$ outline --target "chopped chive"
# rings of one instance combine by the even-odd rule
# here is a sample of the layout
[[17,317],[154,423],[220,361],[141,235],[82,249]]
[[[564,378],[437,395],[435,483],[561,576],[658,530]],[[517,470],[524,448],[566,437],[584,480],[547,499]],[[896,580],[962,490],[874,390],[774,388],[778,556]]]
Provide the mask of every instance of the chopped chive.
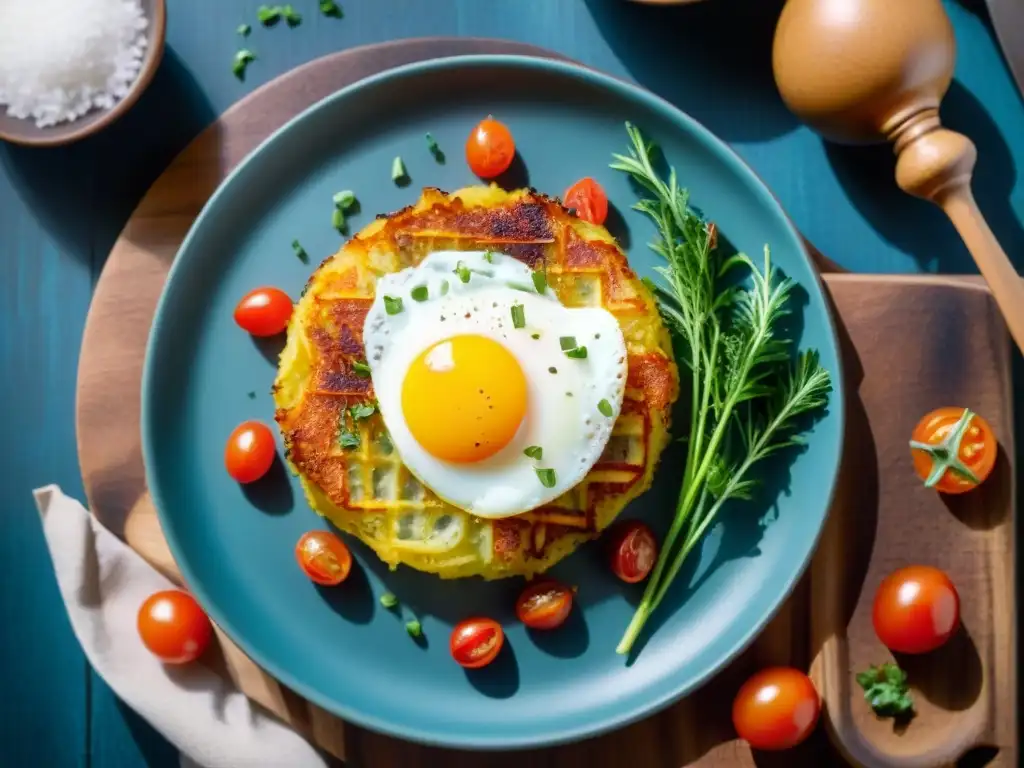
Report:
[[545,293],[547,286],[547,281],[545,273],[542,271],[536,271],[532,273],[532,280],[537,292],[541,294]]
[[440,295],[443,296],[447,294],[449,290],[449,283],[447,280],[443,280],[441,284],[440,291]]
[[257,20],[263,25],[268,27],[276,24],[281,19],[281,10],[280,6],[273,6],[261,5],[257,10]]
[[429,293],[427,285],[421,285],[414,288],[410,291],[410,295],[413,300],[420,302],[427,300]]
[[244,80],[247,67],[251,62],[255,61],[256,57],[254,53],[247,49],[241,49],[235,54],[232,66],[232,73],[240,80]]
[[573,393],[570,391],[568,391],[565,393],[567,397],[573,397]]
[[300,259],[302,262],[307,263],[309,259],[308,254],[300,243],[298,239],[294,239],[291,244],[296,257]]
[[342,8],[333,0],[320,0],[319,7],[321,13],[325,16],[336,18],[343,18],[343,13]]
[[249,391],[247,394],[250,400],[251,399],[255,399],[256,397],[256,392],[254,391]]
[[358,376],[364,378],[370,377],[371,373],[371,369],[365,362],[357,361],[353,361],[352,366],[352,371]]
[[533,333],[532,335],[531,333],[531,338],[535,340],[539,340],[542,334],[538,333]]
[[422,628],[420,622],[417,620],[408,621],[405,626],[406,630],[410,637],[415,638],[419,638],[422,634]]
[[375,403],[370,403],[359,403],[349,408],[349,412],[353,419],[357,421],[365,419],[372,415],[376,409]]
[[332,220],[331,218],[332,227],[340,233],[345,234],[347,227],[345,216],[341,208],[336,207],[332,213]]
[[548,368],[548,372],[552,374],[557,374],[557,368],[553,366]]
[[393,160],[391,170],[391,177],[393,182],[397,183],[407,178],[407,172],[403,161],[400,156],[396,156]]
[[488,262],[489,263],[493,263],[493,252],[489,251],[486,251],[483,255],[484,260]]
[[559,341],[561,350],[564,351],[570,350],[576,348],[578,345],[575,337],[571,336],[567,336],[563,337],[560,337]]
[[356,202],[356,197],[353,191],[349,190],[342,190],[333,195],[333,201],[336,207],[342,210],[349,210]]
[[244,23],[238,26],[237,30],[237,34],[243,37],[248,37],[251,32],[251,25]]
[[587,359],[587,349],[585,346],[581,346],[574,349],[566,350],[565,352],[565,356],[572,359]]
[[607,399],[603,399],[599,401],[597,407],[599,412],[604,416],[610,418],[613,414],[613,409],[611,405]]
[[392,609],[398,605],[398,598],[392,593],[386,592],[380,596],[379,601],[382,606],[387,609]]
[[384,295],[383,300],[385,310],[388,315],[397,315],[403,311],[403,300],[399,297],[395,297]]
[[340,446],[344,449],[350,449],[359,448],[361,445],[361,441],[360,436],[356,433],[351,431],[344,427],[342,427],[338,441]]
[[425,137],[429,150],[439,164],[443,164],[445,161],[445,156],[443,152],[440,148],[435,138],[428,132]]
[[514,328],[519,329],[525,327],[526,322],[525,319],[525,310],[523,305],[518,303],[511,306],[511,315],[513,326]]
[[556,481],[555,469],[546,468],[542,469],[538,467],[535,471],[539,480],[544,487],[551,488],[555,485]]
[[523,452],[526,456],[535,460],[541,460],[543,455],[543,450],[541,446],[528,446]]
[[301,24],[302,16],[297,12],[295,10],[292,5],[287,4],[280,9],[282,14],[285,19],[288,26],[293,28]]
[[531,293],[535,292],[534,288],[528,285],[522,283],[512,282],[508,282],[507,286],[512,289],[524,292]]
[[456,268],[452,272],[457,275],[462,283],[468,283],[471,276],[471,271],[461,260],[457,262]]

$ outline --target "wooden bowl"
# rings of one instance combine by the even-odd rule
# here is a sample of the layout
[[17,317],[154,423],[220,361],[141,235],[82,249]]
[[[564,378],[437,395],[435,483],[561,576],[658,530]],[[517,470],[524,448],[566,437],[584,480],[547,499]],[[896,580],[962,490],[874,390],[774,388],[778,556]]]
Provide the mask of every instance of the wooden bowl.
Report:
[[17,118],[6,115],[6,106],[0,106],[0,139],[21,145],[42,147],[69,144],[96,133],[115,121],[130,109],[149,85],[162,59],[166,28],[166,9],[165,0],[140,0],[142,10],[148,21],[146,32],[147,44],[139,73],[127,94],[110,109],[94,109],[76,120],[42,128],[36,126],[34,120]]

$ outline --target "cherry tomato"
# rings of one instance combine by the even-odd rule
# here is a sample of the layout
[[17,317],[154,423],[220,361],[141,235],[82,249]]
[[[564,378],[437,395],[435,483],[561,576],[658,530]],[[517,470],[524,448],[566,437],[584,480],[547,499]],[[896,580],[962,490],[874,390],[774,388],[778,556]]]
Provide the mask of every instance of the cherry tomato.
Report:
[[598,182],[591,178],[585,177],[574,184],[567,190],[564,196],[564,207],[575,209],[579,218],[597,225],[603,224],[607,217],[608,211],[608,199],[605,192]]
[[330,586],[339,584],[347,578],[351,570],[352,560],[348,547],[337,535],[329,531],[315,530],[302,535],[296,545],[295,551],[296,559],[304,572],[314,583]]
[[732,712],[733,723],[738,735],[749,743],[752,748],[763,750],[782,750],[795,746],[805,740],[815,727],[820,713],[820,700],[814,685],[807,675],[796,669],[784,667],[763,669],[749,678],[739,690],[734,700]]
[[625,521],[616,526],[611,538],[611,568],[617,577],[628,583],[636,583],[645,579],[652,569],[657,559],[658,547],[654,534],[646,524],[635,521]]
[[874,628],[881,642],[893,651],[911,654],[925,653],[941,646],[953,635],[959,625],[959,595],[951,580],[943,571],[930,566],[914,565],[897,570],[885,578],[876,592],[872,615]]
[[573,589],[552,579],[544,579],[527,585],[516,601],[516,612],[519,620],[530,628],[542,630],[555,628],[563,624],[571,611],[573,603]]
[[212,632],[212,626],[208,618],[192,596],[180,590],[173,589],[154,593],[143,602],[138,613],[137,626],[140,637],[147,649],[166,664],[182,664],[190,662],[201,656],[209,643]]
[[289,296],[279,289],[271,287],[261,287],[250,292],[243,297],[234,311],[234,319],[239,326],[254,336],[263,337],[276,335],[286,330],[293,308],[292,302]]
[[494,178],[508,169],[515,155],[515,145],[512,135],[505,125],[489,116],[474,127],[467,140],[466,147],[467,162],[474,173],[483,178]]
[[963,493],[974,488],[988,477],[994,467],[998,448],[996,439],[990,425],[980,416],[960,407],[943,407],[932,411],[924,416],[913,431],[911,445],[914,466],[917,473],[929,487],[935,487],[938,491],[951,494]]
[[225,465],[230,476],[239,483],[249,483],[258,480],[269,470],[274,460],[276,448],[272,432],[266,425],[257,421],[246,421],[239,425],[230,435],[225,448]]
[[461,622],[454,627],[450,639],[450,652],[455,661],[465,668],[474,669],[485,666],[494,660],[503,646],[504,636],[502,628],[496,621],[485,618],[471,618]]

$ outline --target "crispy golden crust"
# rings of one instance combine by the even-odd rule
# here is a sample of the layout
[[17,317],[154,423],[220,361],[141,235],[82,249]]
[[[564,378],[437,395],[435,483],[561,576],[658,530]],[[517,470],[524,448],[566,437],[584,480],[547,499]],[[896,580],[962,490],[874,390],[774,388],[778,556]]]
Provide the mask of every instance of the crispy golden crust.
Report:
[[[489,578],[542,571],[606,527],[627,502],[646,489],[667,437],[669,412],[678,392],[678,377],[667,334],[652,298],[606,230],[572,217],[558,202],[530,190],[507,193],[495,187],[474,187],[449,195],[428,187],[415,205],[372,222],[313,274],[294,313],[275,388],[276,415],[293,469],[299,474],[315,509],[340,527],[361,537],[389,564],[404,563],[449,577],[480,575]],[[376,276],[416,264],[434,250],[498,250],[547,273],[549,283],[565,306],[603,306],[618,318],[627,343],[629,372],[624,406],[604,454],[582,483],[554,502],[513,519],[487,522],[447,505],[417,483],[398,463],[378,414],[356,423],[345,415],[348,407],[374,398],[370,381],[354,369],[352,363],[365,360],[361,328],[373,299]],[[463,532],[454,546],[422,545],[431,530],[453,525]],[[346,430],[360,435],[360,447],[343,449],[338,438],[344,421]]]

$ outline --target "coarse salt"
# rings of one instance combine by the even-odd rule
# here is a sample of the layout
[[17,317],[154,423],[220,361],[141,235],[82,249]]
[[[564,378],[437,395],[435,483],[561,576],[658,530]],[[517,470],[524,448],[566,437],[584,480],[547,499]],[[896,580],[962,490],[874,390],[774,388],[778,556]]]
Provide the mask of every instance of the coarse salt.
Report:
[[0,0],[0,108],[5,106],[8,115],[18,118],[31,118],[41,128],[76,119],[95,108],[108,109],[126,95],[139,74],[147,42],[145,32],[148,23],[138,0]]

